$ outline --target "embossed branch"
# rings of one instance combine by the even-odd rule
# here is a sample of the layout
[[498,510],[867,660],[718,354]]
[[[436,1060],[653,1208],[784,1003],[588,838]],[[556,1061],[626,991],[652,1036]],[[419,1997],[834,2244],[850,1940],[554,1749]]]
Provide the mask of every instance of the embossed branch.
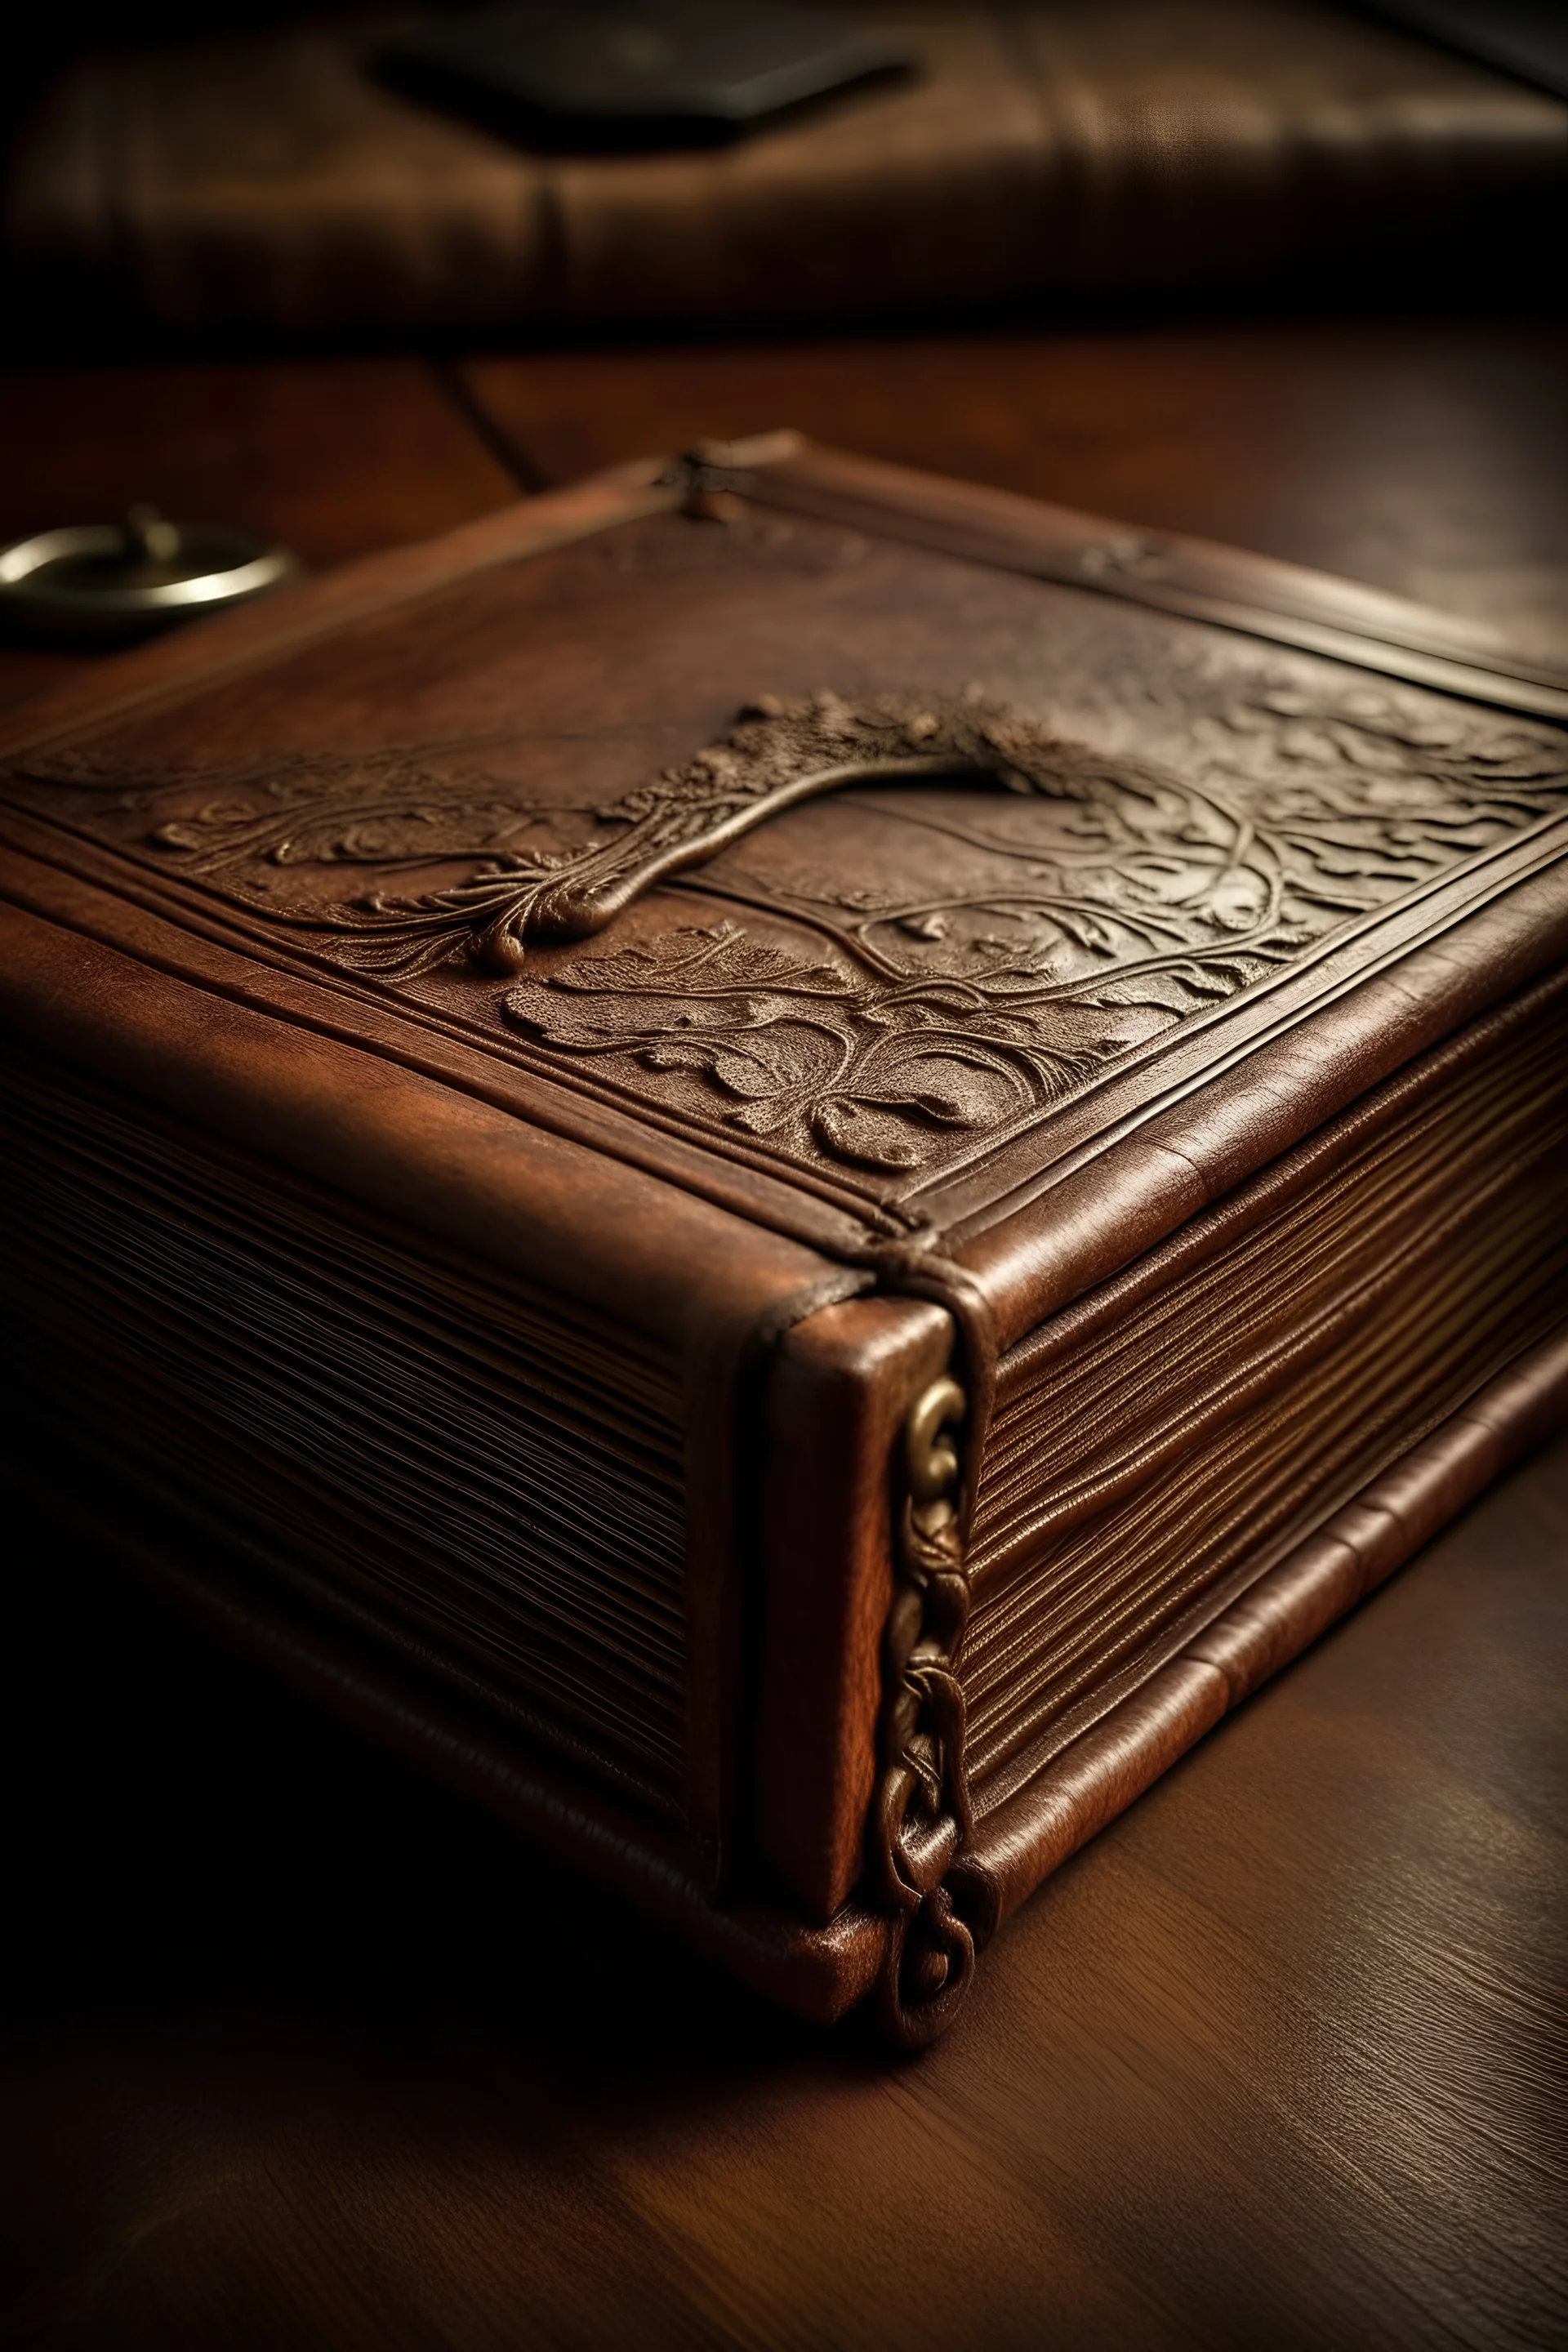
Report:
[[[1404,689],[1358,688],[1315,698],[1289,687],[1195,712],[1203,751],[1184,754],[1181,772],[1097,751],[977,698],[759,698],[717,742],[597,809],[545,807],[494,775],[440,768],[476,742],[330,757],[293,752],[204,772],[141,776],[70,754],[10,773],[7,789],[80,790],[94,808],[148,809],[143,854],[205,887],[243,895],[253,913],[353,971],[399,984],[443,971],[505,976],[501,1018],[537,1047],[697,1125],[745,1133],[788,1157],[889,1171],[912,1168],[1064,1097],[1151,1034],[1249,987],[1330,931],[1568,805],[1568,764],[1556,730],[1442,709]],[[766,880],[719,855],[788,808],[832,793],[892,828],[919,828],[987,861],[964,880],[906,892],[792,871]],[[531,972],[531,948],[591,939],[658,884],[682,886],[819,938],[821,961],[784,953],[734,922],[692,926]],[[472,869],[420,894],[285,903],[261,887],[279,869],[446,866]],[[1051,814],[996,825],[960,813],[957,788]],[[942,786],[932,800],[868,787]],[[160,815],[171,791],[201,803]]]

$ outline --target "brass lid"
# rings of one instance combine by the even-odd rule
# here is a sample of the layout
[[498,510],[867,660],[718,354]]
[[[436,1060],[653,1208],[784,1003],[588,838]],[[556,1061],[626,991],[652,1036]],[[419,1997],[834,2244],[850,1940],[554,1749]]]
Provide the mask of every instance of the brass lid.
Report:
[[42,531],[0,549],[0,616],[30,635],[79,640],[126,638],[232,606],[268,590],[298,572],[299,563],[290,552],[234,528],[217,525],[176,525],[145,504],[132,507],[121,522],[70,526]]

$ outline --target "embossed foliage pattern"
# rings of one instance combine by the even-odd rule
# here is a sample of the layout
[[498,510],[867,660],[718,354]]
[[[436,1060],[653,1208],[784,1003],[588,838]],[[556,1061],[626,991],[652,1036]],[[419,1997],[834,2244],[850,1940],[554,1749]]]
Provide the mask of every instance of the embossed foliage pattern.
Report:
[[[885,1173],[939,1165],[961,1147],[1062,1100],[1135,1045],[1266,978],[1346,922],[1378,910],[1568,803],[1568,761],[1556,730],[1382,686],[1325,693],[1263,681],[1252,697],[1230,697],[1204,757],[1181,771],[1076,743],[982,697],[759,699],[716,744],[595,810],[548,808],[484,769],[481,746],[430,746],[326,760],[298,753],[213,775],[131,779],[70,757],[15,772],[12,785],[130,794],[150,815],[142,851],[161,865],[265,909],[267,920],[345,968],[410,987],[442,971],[505,976],[483,1015],[562,1066],[791,1160]],[[528,950],[600,931],[657,881],[727,901],[728,914],[535,967]],[[424,893],[326,899],[276,895],[279,870],[442,864],[468,869]],[[804,858],[756,829],[799,802],[829,793],[861,827],[840,861]],[[866,854],[870,811],[886,855]],[[166,793],[183,792],[182,814],[160,814]]]

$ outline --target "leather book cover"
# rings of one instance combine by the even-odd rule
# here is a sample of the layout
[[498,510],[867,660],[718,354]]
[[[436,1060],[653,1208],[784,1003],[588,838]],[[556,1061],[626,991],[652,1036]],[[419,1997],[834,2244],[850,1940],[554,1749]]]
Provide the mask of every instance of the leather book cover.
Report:
[[871,13],[917,60],[908,82],[841,97],[723,150],[628,156],[533,152],[383,86],[369,65],[386,26],[375,14],[222,34],[184,47],[121,45],[79,61],[39,94],[16,143],[5,202],[4,244],[16,310],[75,331],[107,313],[187,331],[231,326],[310,332],[565,321],[849,318],[1119,292],[1331,283],[1337,299],[1352,288],[1496,282],[1551,244],[1568,196],[1568,106],[1560,99],[1325,0],[1047,0],[994,7],[925,1]]
[[1552,1423],[1567,1385],[1568,676],[1466,624],[1287,565],[835,455],[784,435],[617,470],[119,657],[8,720],[0,783],[5,1286],[37,1425],[12,1475],[57,1490],[62,1560],[112,1556],[379,1738],[816,2017],[874,2000],[894,2035],[918,2043],[954,2013],[986,1937],[1052,1867]]

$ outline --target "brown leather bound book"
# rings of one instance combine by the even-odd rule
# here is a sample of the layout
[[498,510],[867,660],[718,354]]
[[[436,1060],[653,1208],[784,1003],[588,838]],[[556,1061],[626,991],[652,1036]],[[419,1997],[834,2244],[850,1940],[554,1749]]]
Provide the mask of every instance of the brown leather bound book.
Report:
[[79,1466],[56,1504],[98,1543],[380,1739],[815,2018],[869,2001],[911,2043],[948,2021],[997,1923],[1061,1860],[1553,1423],[1567,1395],[1568,673],[1516,661],[1482,630],[1292,567],[833,455],[784,436],[623,468],[121,657],[12,724],[4,751],[5,1262],[35,1408]]
[[1038,0],[994,7],[921,0],[863,13],[889,25],[919,65],[908,83],[847,96],[720,152],[617,156],[532,153],[382,86],[366,67],[383,28],[373,16],[87,58],[43,93],[17,144],[3,212],[13,299],[80,331],[118,311],[185,331],[225,324],[306,331],[445,326],[470,331],[526,320],[802,320],[1130,290],[1314,283],[1376,290],[1515,280],[1560,236],[1568,186],[1568,104],[1327,0]]

